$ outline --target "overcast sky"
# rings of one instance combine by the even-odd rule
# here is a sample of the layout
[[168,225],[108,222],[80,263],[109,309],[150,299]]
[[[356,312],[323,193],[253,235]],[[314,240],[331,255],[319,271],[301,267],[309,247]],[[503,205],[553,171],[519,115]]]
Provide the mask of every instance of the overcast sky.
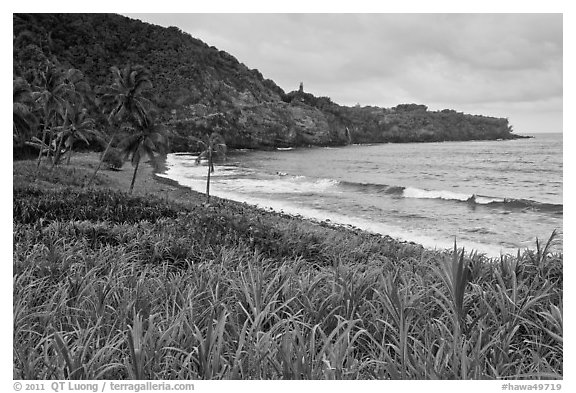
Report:
[[302,80],[305,90],[319,96],[330,96],[334,102],[345,105],[373,105],[389,107],[402,103],[427,104],[430,110],[453,109],[468,113],[507,117],[517,133],[562,132],[563,70],[562,33],[562,14],[124,14],[130,17],[163,26],[175,26],[210,45],[226,51],[251,68],[257,68],[265,77],[273,80],[286,91],[296,90]]

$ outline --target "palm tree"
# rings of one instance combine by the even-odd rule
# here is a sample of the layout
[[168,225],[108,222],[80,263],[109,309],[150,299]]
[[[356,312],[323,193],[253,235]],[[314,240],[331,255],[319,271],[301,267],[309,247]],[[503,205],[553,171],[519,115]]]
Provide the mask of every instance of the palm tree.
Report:
[[118,119],[122,120],[126,119],[133,124],[143,125],[148,119],[148,115],[152,105],[150,101],[142,95],[146,90],[150,90],[153,86],[150,80],[150,75],[148,70],[141,66],[130,66],[130,65],[121,70],[114,66],[110,68],[113,75],[113,83],[110,88],[108,93],[102,97],[102,101],[108,107],[109,119]]
[[210,183],[211,173],[214,173],[214,158],[221,155],[225,160],[227,148],[224,138],[218,133],[214,132],[203,139],[193,138],[198,143],[202,145],[203,149],[196,159],[196,164],[199,164],[202,158],[207,158],[208,162],[207,183],[206,189],[207,203],[209,203],[210,197]]
[[38,122],[36,117],[31,109],[32,109],[34,103],[31,88],[27,81],[20,77],[18,77],[13,80],[13,143],[22,143],[27,140],[30,139],[33,134]]
[[140,162],[143,157],[148,156],[151,160],[155,159],[154,153],[164,154],[167,149],[167,140],[165,136],[165,131],[164,126],[158,124],[154,124],[152,120],[148,119],[145,123],[136,127],[128,127],[133,132],[120,142],[120,147],[124,154],[124,159],[130,158],[134,167],[134,171],[130,187],[129,192],[132,193],[134,186],[137,173]]
[[[35,141],[39,148],[39,152],[37,162],[37,168],[39,169],[43,152],[47,151],[49,155],[53,134],[52,126],[57,116],[60,115],[64,106],[66,90],[67,86],[64,73],[62,69],[53,65],[49,65],[45,71],[39,73],[40,85],[40,91],[35,93],[35,99],[42,109],[43,117],[43,126],[41,139]],[[50,142],[46,144],[46,135],[50,130]]]
[[[121,125],[126,122],[129,127],[136,128],[147,128],[149,121],[149,114],[153,104],[142,94],[152,88],[149,72],[141,66],[128,66],[121,70],[114,65],[111,69],[113,80],[112,85],[108,88],[108,92],[102,96],[101,101],[104,112],[108,114],[108,122],[112,127]],[[101,166],[105,157],[113,142],[115,136],[111,135],[108,143],[97,167],[86,186],[90,186]]]
[[[66,70],[59,66],[53,65],[49,65],[45,71],[39,73],[40,85],[40,90],[35,94],[37,103],[39,103],[42,109],[44,122],[43,126],[42,139],[34,141],[40,148],[38,158],[37,167],[39,168],[43,151],[48,151],[48,155],[53,151],[52,159],[53,167],[59,155],[59,151],[58,144],[55,139],[54,127],[60,121],[65,121],[66,116],[64,113],[70,102],[75,103],[83,103],[85,96],[89,90],[88,84],[83,80],[84,76],[78,69],[70,69]],[[49,130],[49,140],[46,144],[46,135]]]
[[92,98],[92,94],[90,86],[84,79],[84,74],[79,70],[73,68],[65,71],[64,79],[67,85],[67,89],[66,92],[68,101],[81,106],[85,106],[87,101]]
[[74,142],[82,141],[88,146],[90,139],[102,140],[102,135],[99,131],[95,129],[95,123],[93,119],[89,117],[85,108],[80,109],[77,107],[69,105],[66,112],[65,121],[63,125],[56,128],[58,132],[57,138],[58,140],[58,147],[56,152],[57,156],[52,166],[57,165],[60,159],[62,146],[63,145],[65,150],[64,154],[68,152],[67,161],[67,165],[69,165],[73,151]]
[[[82,72],[76,69],[70,69],[65,72],[64,80],[66,84],[66,101],[64,102],[66,113],[64,117],[64,123],[68,122],[68,126],[75,126],[70,124],[70,120],[79,120],[74,116],[78,113],[79,109],[84,106],[86,100],[90,94],[90,86],[84,79]],[[62,153],[62,145],[64,141],[63,134],[62,132],[59,139],[58,137],[54,139],[54,145],[56,146],[55,153],[53,157],[52,168],[58,163]]]

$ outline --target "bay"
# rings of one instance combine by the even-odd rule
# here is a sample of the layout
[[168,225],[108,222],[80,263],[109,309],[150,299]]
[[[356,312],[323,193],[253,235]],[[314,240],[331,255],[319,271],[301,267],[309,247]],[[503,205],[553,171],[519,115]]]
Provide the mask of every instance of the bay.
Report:
[[[505,141],[488,141],[355,145],[331,148],[302,148],[271,151],[235,151],[226,161],[216,165],[216,171],[211,178],[211,194],[310,218],[348,225],[436,248],[450,248],[456,238],[458,245],[493,256],[535,246],[536,237],[545,242],[554,230],[560,233],[560,239],[555,246],[557,251],[563,250],[561,239],[563,224],[562,134],[537,134],[534,138]],[[194,154],[169,154],[163,175],[199,192],[205,191],[206,165],[196,165]]]

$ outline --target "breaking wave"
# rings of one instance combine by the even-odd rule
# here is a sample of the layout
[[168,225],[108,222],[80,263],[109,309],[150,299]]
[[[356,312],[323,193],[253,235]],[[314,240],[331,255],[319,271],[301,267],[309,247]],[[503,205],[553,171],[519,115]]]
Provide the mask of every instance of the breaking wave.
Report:
[[372,193],[382,193],[398,197],[421,199],[436,199],[448,201],[463,202],[475,205],[482,205],[494,207],[503,207],[513,209],[529,209],[559,214],[563,214],[563,205],[536,201],[525,199],[518,199],[514,198],[486,196],[477,194],[460,193],[444,190],[429,190],[412,187],[407,187],[365,183],[341,182],[341,186],[348,189],[355,189],[361,192]]

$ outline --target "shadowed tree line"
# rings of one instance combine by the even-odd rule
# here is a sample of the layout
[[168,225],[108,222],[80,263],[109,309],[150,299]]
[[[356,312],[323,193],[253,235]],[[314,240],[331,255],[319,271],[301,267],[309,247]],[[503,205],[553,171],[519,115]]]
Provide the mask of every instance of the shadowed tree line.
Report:
[[[46,57],[42,46],[43,38],[33,31],[25,30],[14,38],[14,45],[23,40],[33,40],[26,48],[39,56],[28,56],[29,61],[20,74],[15,71],[13,75],[13,144],[15,151],[29,149],[37,153],[37,175],[43,163],[53,170],[66,158],[66,165],[70,164],[74,150],[83,145],[88,148],[97,149],[106,146],[95,171],[85,186],[89,188],[113,147],[122,157],[121,163],[115,167],[121,167],[125,160],[129,159],[134,167],[134,173],[130,188],[132,193],[140,161],[146,157],[154,159],[156,154],[166,153],[168,145],[163,126],[157,122],[155,106],[147,96],[153,87],[148,69],[138,65],[128,65],[121,69],[116,66],[110,68],[111,84],[93,90],[82,72],[59,62],[56,56]],[[45,39],[49,47],[52,39],[49,34]],[[39,41],[35,45],[34,38]]]
[[[25,15],[15,14],[14,19],[13,118],[13,148],[14,158],[36,156],[38,174],[42,165],[47,165],[52,171],[64,162],[69,166],[74,152],[83,149],[102,151],[99,163],[84,187],[91,186],[104,163],[110,169],[120,169],[127,159],[133,164],[134,172],[129,191],[132,192],[141,160],[148,158],[154,160],[156,155],[168,153],[169,147],[166,120],[162,118],[162,103],[157,94],[158,86],[153,85],[154,75],[149,68],[124,59],[118,59],[125,66],[110,65],[110,58],[98,65],[98,73],[90,72],[90,77],[82,70],[70,65],[70,51],[74,51],[71,45],[69,51],[62,50],[58,29],[54,31],[39,23],[37,19],[47,17],[40,15]],[[219,144],[225,144],[221,137],[210,137],[212,129],[205,129],[206,140],[220,138]],[[204,150],[202,139],[195,139],[193,143],[198,151]],[[213,172],[213,165],[211,160],[209,167]],[[82,35],[76,35],[77,39],[81,40]],[[104,74],[102,68],[109,71]]]
[[167,142],[162,125],[155,121],[154,104],[143,94],[152,88],[148,72],[144,67],[128,65],[121,70],[117,67],[111,67],[112,81],[111,85],[99,91],[92,90],[81,71],[73,68],[67,68],[54,59],[41,69],[29,74],[30,81],[14,74],[13,85],[13,143],[15,148],[27,146],[37,151],[37,174],[42,164],[47,165],[53,170],[60,165],[65,157],[68,165],[75,150],[82,144],[88,147],[106,146],[94,174],[84,186],[90,186],[105,160],[110,149],[114,143],[123,156],[123,160],[130,159],[134,168],[134,174],[130,188],[132,193],[140,161],[146,157],[154,159],[156,153],[164,153],[167,149]]

